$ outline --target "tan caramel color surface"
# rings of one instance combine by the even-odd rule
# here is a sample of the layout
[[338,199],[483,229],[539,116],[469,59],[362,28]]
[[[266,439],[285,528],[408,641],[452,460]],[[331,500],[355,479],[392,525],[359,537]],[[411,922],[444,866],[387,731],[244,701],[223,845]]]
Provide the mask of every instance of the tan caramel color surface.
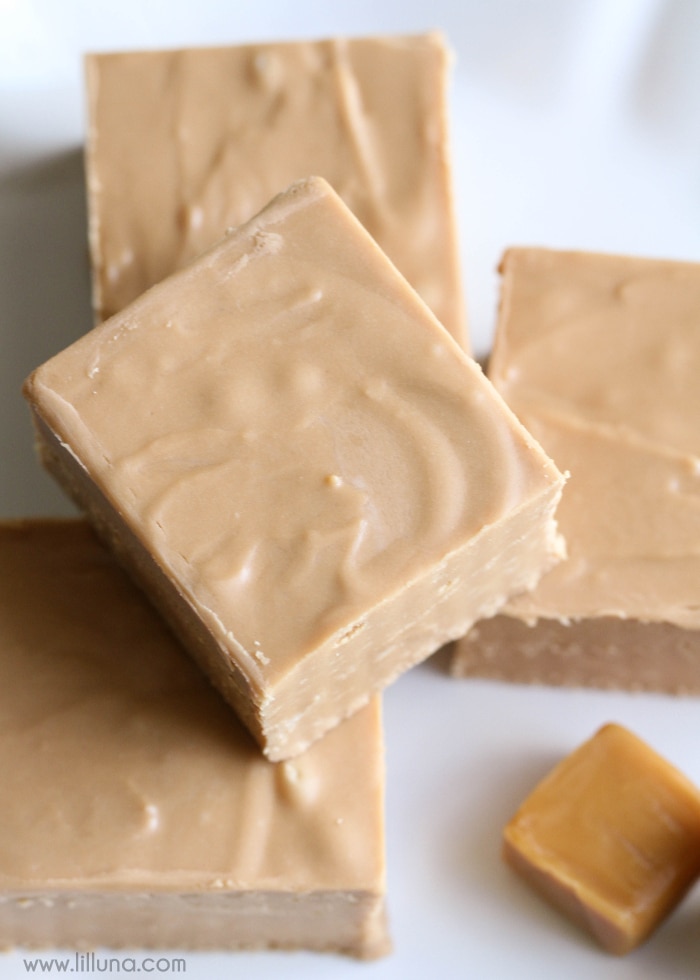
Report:
[[185,264],[222,237],[227,229],[247,221],[277,193],[294,181],[316,173],[327,179],[453,335],[465,345],[465,319],[452,199],[447,100],[448,53],[439,34],[419,36],[263,44],[218,48],[102,54],[87,57],[89,116],[87,171],[96,314],[100,319],[119,311],[148,287]]
[[[568,559],[543,577],[536,589],[507,605],[513,624],[502,617],[484,623],[457,649],[455,673],[606,686],[641,687],[669,691],[700,691],[700,331],[700,266],[686,263],[518,248],[507,253],[503,263],[503,290],[499,329],[488,374],[511,407],[561,468],[571,473],[557,517],[567,543]],[[659,645],[650,644],[639,631],[639,624],[654,624]]]
[[290,188],[258,216],[187,269],[158,286],[37,370],[25,388],[37,420],[43,458],[181,632],[190,648],[272,758],[291,756],[366,701],[371,694],[535,581],[560,555],[553,515],[563,478],[506,407],[476,364],[463,353],[323,179],[310,179]]
[[700,873],[700,792],[684,776],[625,728],[608,724],[558,766],[534,790],[504,830],[504,856],[511,866],[556,906],[589,931],[608,951],[622,955],[641,943],[681,899]]
[[309,947],[369,956],[387,951],[384,924],[383,756],[379,704],[377,700],[293,763],[268,763],[232,713],[182,651],[157,615],[82,521],[16,523],[0,526],[0,661],[2,665],[0,753],[0,945],[83,947],[99,945],[228,949],[255,946]]

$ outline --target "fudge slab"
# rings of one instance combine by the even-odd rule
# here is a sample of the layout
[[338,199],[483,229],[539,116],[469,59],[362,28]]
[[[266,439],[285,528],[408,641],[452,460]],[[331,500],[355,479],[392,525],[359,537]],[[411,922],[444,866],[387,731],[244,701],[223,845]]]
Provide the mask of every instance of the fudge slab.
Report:
[[208,949],[303,947],[370,957],[389,951],[384,916],[383,748],[378,699],[294,762],[268,763],[246,731],[84,521],[22,521],[0,526],[0,660],[2,664],[0,754],[0,946],[84,948],[97,946]]
[[535,581],[560,553],[553,516],[563,479],[472,361],[439,323],[323,178],[294,183],[251,222],[38,369],[25,388],[35,414],[43,459],[154,598],[272,760],[291,756],[357,708],[374,692]]
[[611,953],[625,954],[646,939],[680,901],[700,874],[700,792],[687,778],[637,737],[620,725],[608,724],[557,766],[534,790],[504,830],[504,858],[542,895],[590,933]]
[[452,671],[459,676],[484,676],[508,680],[683,693],[700,693],[700,331],[700,264],[537,249],[513,249],[504,257],[502,304],[489,376],[512,408],[561,469],[571,472],[557,515],[569,558],[543,577],[534,591],[507,604],[502,614],[480,624],[457,647]]
[[448,125],[449,53],[439,33],[411,36],[354,38],[193,49],[92,54],[86,60],[89,124],[86,161],[95,309],[99,320],[119,311],[147,288],[185,264],[256,213],[282,188],[313,173],[325,177],[449,330],[466,345],[465,317],[453,200]]

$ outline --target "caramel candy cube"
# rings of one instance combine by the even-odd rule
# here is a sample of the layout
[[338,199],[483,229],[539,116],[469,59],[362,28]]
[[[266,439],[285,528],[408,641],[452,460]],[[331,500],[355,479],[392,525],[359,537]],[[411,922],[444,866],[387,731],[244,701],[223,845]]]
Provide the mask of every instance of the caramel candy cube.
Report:
[[313,177],[293,185],[246,225],[39,368],[26,385],[45,462],[171,621],[190,650],[273,759],[289,758],[364,704],[372,694],[536,580],[560,555],[554,513],[564,479],[508,409],[478,368],[430,312],[326,181]]
[[449,51],[438,32],[420,35],[346,38],[183,49],[116,52],[87,55],[86,64],[89,122],[86,163],[95,309],[98,320],[120,311],[147,288],[186,264],[221,238],[225,231],[250,219],[281,189],[311,173],[326,178],[448,330],[466,347],[465,317],[453,200],[447,100]]
[[376,958],[390,949],[385,920],[384,821],[384,766],[380,703],[377,699],[293,763],[270,763],[181,648],[163,622],[84,521],[37,521],[0,523],[0,786],[0,947],[236,949],[251,948],[302,948]]
[[634,735],[618,724],[608,724],[557,766],[528,797],[504,831],[504,859],[540,893],[586,929],[611,953],[624,954],[642,942],[679,902],[700,873],[700,792],[688,779]]

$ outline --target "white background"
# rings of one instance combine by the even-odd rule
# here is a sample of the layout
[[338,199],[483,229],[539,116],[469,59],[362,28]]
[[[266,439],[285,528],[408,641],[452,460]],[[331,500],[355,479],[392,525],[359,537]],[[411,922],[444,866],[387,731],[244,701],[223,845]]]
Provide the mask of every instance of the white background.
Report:
[[[87,50],[195,45],[350,34],[410,32],[442,27],[456,54],[451,106],[456,195],[472,342],[478,355],[489,349],[497,298],[496,264],[509,244],[534,244],[700,260],[700,2],[693,0],[362,0],[344,6],[327,0],[192,0],[0,0],[0,518],[72,511],[33,459],[31,430],[19,387],[30,370],[91,326],[81,161],[84,121],[81,56]],[[535,897],[500,862],[501,828],[538,778],[608,719],[626,724],[700,783],[700,700],[521,688],[449,680],[439,656],[401,679],[386,694],[388,876],[394,955],[373,964],[302,954],[186,955],[188,978],[309,978],[368,980],[583,978],[687,978],[700,976],[700,886],[645,946],[624,959],[610,958]],[[0,957],[0,978],[25,978],[22,953]]]

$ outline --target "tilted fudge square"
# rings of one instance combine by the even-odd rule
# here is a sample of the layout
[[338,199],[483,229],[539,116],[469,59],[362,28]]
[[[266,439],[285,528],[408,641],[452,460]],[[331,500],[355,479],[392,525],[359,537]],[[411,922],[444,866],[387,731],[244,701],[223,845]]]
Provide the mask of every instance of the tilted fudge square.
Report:
[[326,178],[447,328],[466,346],[465,316],[452,189],[447,97],[449,53],[439,33],[410,36],[353,38],[189,49],[91,54],[86,59],[89,123],[86,159],[95,306],[98,319],[116,313],[148,287],[184,265],[221,238],[228,229],[249,220],[282,188],[313,173]]
[[157,286],[38,369],[26,384],[44,460],[174,624],[191,650],[273,760],[292,756],[367,701],[370,695],[534,581],[559,555],[554,513],[564,480],[473,362],[442,327],[326,182],[317,177],[295,184],[252,220],[188,267]]
[[264,759],[250,735],[182,650],[161,619],[82,520],[18,522],[0,525],[0,780],[4,800],[0,812],[0,946],[219,949],[298,947],[372,957],[388,951],[384,903],[384,766],[379,700],[375,700],[295,761],[275,764]]
[[529,595],[517,598],[493,619],[479,623],[457,647],[452,669],[459,676],[484,676],[514,681],[662,691],[672,693],[700,693],[700,329],[700,264],[538,249],[512,249],[504,258],[502,306],[489,375],[508,403],[561,469],[571,472],[557,516],[569,557],[546,575]]
[[700,791],[681,773],[623,726],[609,723],[556,767],[529,796],[504,830],[504,857],[535,889],[589,932],[611,953],[624,954],[643,942],[680,901],[700,874]]

